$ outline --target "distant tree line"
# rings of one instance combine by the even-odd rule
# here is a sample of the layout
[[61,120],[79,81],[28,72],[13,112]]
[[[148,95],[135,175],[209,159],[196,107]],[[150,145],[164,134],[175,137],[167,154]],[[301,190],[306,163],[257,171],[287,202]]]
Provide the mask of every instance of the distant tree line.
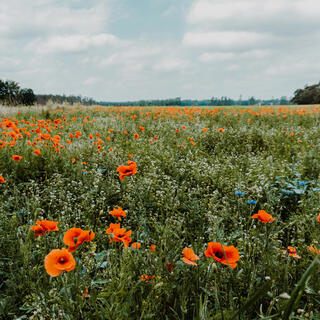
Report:
[[60,104],[65,103],[73,104],[90,105],[99,104],[98,102],[91,98],[79,96],[70,95],[70,96],[63,95],[47,94],[38,94],[36,97],[36,103],[43,105],[47,104],[50,101],[54,103]]
[[177,98],[164,99],[150,100],[142,100],[134,101],[114,102],[109,102],[101,101],[99,104],[103,106],[180,106],[181,104],[181,98],[179,97]]
[[304,89],[298,89],[294,92],[294,96],[291,101],[295,104],[320,104],[320,82],[317,84],[307,86],[306,85]]
[[35,104],[35,103],[44,105],[51,101],[51,102],[61,104],[66,102],[70,104],[78,103],[82,105],[88,105],[97,104],[99,103],[91,98],[79,96],[70,95],[70,96],[63,95],[47,94],[34,94],[33,90],[29,88],[25,88],[21,89],[19,84],[15,81],[9,80],[4,81],[0,79],[0,104],[7,105],[27,105],[29,106]]
[[32,105],[34,104],[36,100],[36,96],[33,91],[32,89],[26,88],[21,89],[18,83],[14,81],[9,80],[5,81],[0,80],[0,102],[1,104],[10,105],[16,105],[20,104],[27,105]]
[[26,105],[40,104],[45,105],[50,101],[58,104],[67,103],[72,104],[91,105],[95,104],[105,106],[183,106],[206,106],[210,105],[215,106],[225,106],[240,105],[244,106],[255,105],[278,105],[301,104],[320,104],[320,83],[308,86],[303,89],[298,89],[294,92],[294,96],[291,100],[284,96],[278,98],[266,99],[257,99],[253,96],[247,99],[243,100],[240,95],[240,98],[235,100],[225,96],[219,98],[214,96],[210,99],[197,100],[191,99],[181,99],[180,97],[165,99],[157,99],[117,102],[96,101],[92,98],[72,95],[38,94],[39,95],[34,94],[33,90],[29,88],[20,88],[20,86],[17,82],[10,80],[4,81],[0,79],[0,104],[9,105],[17,105],[21,104]]

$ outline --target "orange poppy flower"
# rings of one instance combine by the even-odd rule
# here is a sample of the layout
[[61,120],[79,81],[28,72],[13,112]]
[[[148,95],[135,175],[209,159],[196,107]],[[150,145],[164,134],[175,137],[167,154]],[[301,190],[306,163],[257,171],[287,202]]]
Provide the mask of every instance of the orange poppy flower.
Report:
[[219,128],[218,131],[219,132],[224,132],[224,129],[223,128]]
[[252,218],[253,219],[257,218],[260,222],[265,223],[267,223],[275,221],[276,220],[272,217],[273,216],[269,214],[264,210],[259,210],[258,213],[253,215]]
[[95,235],[95,233],[91,231],[87,230],[83,230],[80,228],[71,228],[64,234],[63,241],[68,247],[69,245],[68,251],[71,252],[75,251],[84,241],[88,242],[94,239]]
[[134,249],[139,249],[141,247],[141,243],[139,242],[135,242],[131,244],[131,247]]
[[22,156],[18,155],[13,155],[12,157],[13,161],[16,161],[17,162],[21,160],[22,158]]
[[33,151],[34,153],[35,154],[38,156],[40,155],[40,149],[36,149]]
[[183,250],[184,258],[183,256],[182,260],[184,263],[197,266],[197,263],[193,261],[198,260],[199,260],[199,257],[194,253],[193,249],[189,248],[184,248]]
[[3,176],[0,176],[0,183],[4,184],[6,182]]
[[30,229],[35,232],[34,236],[35,238],[42,235],[46,233],[46,231],[43,227],[39,225],[34,225],[36,226],[31,226]]
[[154,275],[150,275],[150,276],[146,274],[142,274],[141,276],[141,280],[145,282],[145,283],[149,283],[150,281],[151,280],[155,278]]
[[150,246],[150,250],[152,251],[156,251],[156,245],[152,244]]
[[44,230],[49,231],[59,231],[59,229],[57,225],[59,222],[52,221],[48,220],[37,220],[36,223],[37,225],[41,226]]
[[76,159],[74,158],[71,159],[72,163],[75,163]]
[[238,250],[233,246],[224,246],[219,243],[214,242],[210,242],[209,241],[207,250],[204,252],[205,256],[210,257],[223,264],[228,265],[232,268],[235,268],[237,265],[236,261],[237,262],[240,258],[240,256]]
[[181,131],[178,129],[176,129],[176,133],[179,133]]
[[122,243],[126,246],[124,247],[128,247],[130,242],[133,240],[130,238],[132,231],[130,230],[126,232],[126,229],[124,228],[117,228],[113,230],[113,237],[109,236],[110,243],[111,242],[124,242]]
[[206,128],[201,129],[205,132],[208,132],[208,129]]
[[135,139],[139,139],[139,137],[140,137],[138,133],[135,133],[134,136]]
[[320,223],[320,212],[317,217],[317,222]]
[[298,255],[297,254],[296,249],[291,246],[288,246],[287,250],[284,251],[285,254],[289,254],[288,255],[298,259],[302,258]]
[[122,208],[118,206],[117,210],[116,208],[112,208],[114,209],[108,213],[113,216],[118,217],[118,221],[119,219],[121,222],[121,217],[125,217],[124,218],[126,217],[126,213],[125,210],[124,212]]
[[125,176],[129,176],[133,175],[137,173],[137,166],[135,162],[133,161],[128,160],[128,166],[122,165],[117,168],[117,172],[119,172],[119,179],[123,181]]
[[308,248],[309,251],[315,253],[316,254],[320,254],[320,251],[312,246],[311,244]]
[[120,223],[116,224],[111,223],[109,226],[109,227],[106,231],[107,234],[109,234],[113,233],[115,229],[119,229],[120,227]]
[[53,250],[45,257],[44,261],[44,265],[47,272],[50,276],[55,277],[59,275],[64,271],[68,272],[74,270],[76,264],[74,259],[72,255],[67,249],[63,248],[62,250],[58,249]]

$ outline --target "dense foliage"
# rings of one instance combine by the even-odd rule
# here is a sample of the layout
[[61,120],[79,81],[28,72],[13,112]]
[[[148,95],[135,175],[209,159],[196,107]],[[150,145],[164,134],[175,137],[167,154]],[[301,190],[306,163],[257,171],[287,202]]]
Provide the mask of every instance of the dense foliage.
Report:
[[18,83],[14,81],[9,80],[5,81],[0,80],[0,104],[13,105],[21,104],[26,105],[32,105],[36,102],[36,97],[32,89],[20,89],[20,87]]
[[296,104],[319,104],[320,102],[320,83],[308,86],[307,87],[306,85],[304,89],[297,89],[294,94],[294,97],[292,98],[292,102]]
[[[272,107],[254,108],[202,108],[80,107],[61,107],[55,110],[18,112],[1,120],[0,153],[0,319],[43,319],[272,319],[320,319],[320,293],[318,256],[320,225],[317,219],[320,210],[320,156],[319,107],[297,108]],[[224,245],[219,252],[211,248]],[[119,222],[124,232],[115,227]]]

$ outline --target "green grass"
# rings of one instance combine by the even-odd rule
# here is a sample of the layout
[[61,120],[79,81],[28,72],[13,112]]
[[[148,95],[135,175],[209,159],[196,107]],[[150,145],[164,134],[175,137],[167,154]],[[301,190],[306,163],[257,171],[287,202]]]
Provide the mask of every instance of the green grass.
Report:
[[[22,134],[13,147],[0,148],[0,175],[7,181],[0,186],[0,318],[7,319],[268,319],[320,319],[320,273],[317,255],[307,250],[310,245],[319,249],[320,224],[316,221],[320,210],[320,154],[319,107],[295,107],[251,108],[245,107],[199,109],[169,108],[80,108],[62,106],[55,111],[48,109],[24,109],[19,112],[3,112],[14,121]],[[96,232],[94,240],[82,244],[73,254],[76,261],[76,269],[51,278],[44,269],[44,258],[51,250],[64,247],[63,235],[72,226]],[[106,231],[110,223],[118,223],[108,212],[119,205],[128,215],[121,222],[122,227],[132,231],[132,240],[142,244],[140,249],[126,248],[121,243],[109,242]],[[209,241],[238,248],[240,256],[237,267],[233,269],[203,255]],[[55,152],[50,139],[31,147],[41,133],[48,133],[46,128],[38,127],[39,120],[52,120],[51,137],[61,133],[59,152]],[[49,232],[35,239],[30,227],[42,219],[58,221],[59,231]],[[129,161],[129,154],[133,155],[138,171],[136,175],[119,180],[117,168]],[[182,249],[190,246],[199,257],[198,267],[182,263]],[[275,218],[274,222],[264,224],[250,217],[259,210],[265,210]],[[284,252],[288,246],[294,247],[301,259],[293,258]],[[0,127],[0,139],[9,143],[13,139],[2,133],[13,129]],[[102,148],[98,153],[96,132],[100,134]],[[143,274],[155,277],[148,282],[140,280]],[[12,155],[24,156],[19,162],[12,161]],[[82,134],[77,138],[70,138],[78,129]],[[33,153],[35,147],[41,149],[40,157]],[[156,245],[156,252],[149,250],[151,243]],[[54,120],[59,118],[63,121],[55,127]],[[26,136],[22,128],[26,128],[31,137]],[[134,139],[134,133],[139,133],[140,139]],[[255,200],[256,204],[249,204],[247,200]]]

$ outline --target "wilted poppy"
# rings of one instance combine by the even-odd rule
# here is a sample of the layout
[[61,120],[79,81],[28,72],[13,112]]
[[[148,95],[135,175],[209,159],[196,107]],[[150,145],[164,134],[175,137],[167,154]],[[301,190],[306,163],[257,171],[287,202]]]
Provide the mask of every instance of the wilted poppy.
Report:
[[183,256],[182,260],[184,263],[197,266],[196,260],[199,260],[199,257],[194,253],[193,249],[189,248],[184,248],[183,250],[184,258]]
[[257,218],[260,222],[265,223],[267,223],[275,221],[276,220],[272,217],[273,216],[269,214],[264,210],[259,210],[258,213],[253,215],[252,217],[253,219]]
[[204,252],[205,256],[214,258],[216,261],[226,265],[228,265],[232,268],[236,268],[237,264],[236,262],[240,259],[240,256],[238,250],[233,246],[225,246],[215,242],[210,242],[209,241],[207,250]]
[[58,249],[53,250],[45,257],[44,261],[44,265],[47,272],[50,276],[55,277],[59,275],[64,271],[72,271],[75,267],[75,261],[72,255],[67,249],[63,248],[62,250]]

